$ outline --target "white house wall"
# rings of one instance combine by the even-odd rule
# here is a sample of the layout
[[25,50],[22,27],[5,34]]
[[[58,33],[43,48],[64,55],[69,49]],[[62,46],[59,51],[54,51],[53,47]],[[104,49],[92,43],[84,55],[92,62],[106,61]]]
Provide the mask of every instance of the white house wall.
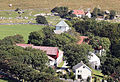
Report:
[[[82,65],[80,68],[76,69],[75,73],[76,79],[78,79],[78,75],[81,75],[82,79],[87,79],[90,75],[91,77],[91,70],[89,70],[89,69],[85,67],[84,69]],[[79,72],[78,73],[78,71],[79,71]]]
[[56,59],[57,67],[63,60],[63,53],[60,53],[58,58]]
[[50,65],[50,66],[54,66],[55,65],[55,61],[49,61]]

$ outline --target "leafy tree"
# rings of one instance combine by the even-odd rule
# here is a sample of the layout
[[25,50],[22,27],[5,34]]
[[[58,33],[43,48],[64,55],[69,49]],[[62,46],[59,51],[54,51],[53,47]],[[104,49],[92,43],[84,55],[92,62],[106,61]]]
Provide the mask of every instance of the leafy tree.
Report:
[[89,44],[92,45],[93,48],[95,49],[99,49],[101,47],[105,49],[106,51],[110,51],[109,50],[111,43],[109,39],[104,37],[101,38],[97,36],[95,38],[94,36],[92,37],[88,36],[90,37]]
[[37,23],[42,24],[48,24],[47,20],[46,19],[44,16],[39,15],[38,17],[37,15],[36,21]]
[[76,38],[75,37],[70,35],[66,33],[61,33],[63,34],[58,35],[54,33],[52,28],[48,27],[47,27],[43,28],[43,29],[39,31],[31,32],[29,36],[29,40],[28,43],[31,43],[38,46],[38,45],[51,46],[56,47],[60,47],[62,49],[64,46],[65,45],[69,43],[76,42]]
[[19,35],[13,35],[15,36],[10,36],[3,38],[5,39],[0,40],[0,45],[12,45],[18,43],[24,43],[24,41],[23,36]]
[[28,43],[29,43],[39,46],[37,45],[42,45],[43,43],[43,41],[45,37],[45,35],[42,30],[38,31],[35,31],[30,33]]
[[111,57],[107,58],[105,62],[104,63],[103,65],[102,63],[101,69],[103,74],[106,75],[110,75],[114,73],[117,73],[116,68],[119,66],[120,66],[120,65],[119,65],[120,61],[118,58],[114,58]]
[[78,44],[67,44],[64,48],[64,52],[65,50],[64,54],[66,61],[67,59],[68,65],[72,66],[71,67],[81,62],[82,61],[84,61],[84,63],[88,63],[87,55],[89,51],[92,51],[92,47],[90,45],[86,44],[76,45]]
[[61,18],[64,18],[68,13],[68,7],[56,7],[52,9],[51,12],[55,12],[59,14]]
[[118,58],[120,58],[120,44],[118,43],[119,44],[114,44],[112,47],[112,55]]
[[111,20],[115,18],[114,17],[116,16],[116,11],[115,10],[111,10],[110,13],[110,18]]
[[48,57],[47,57],[46,53],[40,50],[29,48],[24,48],[13,45],[9,45],[5,44],[4,45],[0,45],[0,67],[1,71],[7,74],[7,76],[14,78],[16,78],[20,81],[32,81],[32,82],[34,81],[39,82],[37,81],[44,82],[62,82],[62,81],[58,79],[55,75],[55,71],[51,68],[47,66],[48,61]]

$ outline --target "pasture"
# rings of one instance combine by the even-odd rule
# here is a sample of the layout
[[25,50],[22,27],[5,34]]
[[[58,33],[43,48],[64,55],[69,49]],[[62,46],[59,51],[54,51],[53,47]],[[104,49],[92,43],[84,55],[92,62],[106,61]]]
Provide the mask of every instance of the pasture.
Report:
[[2,39],[7,36],[10,36],[18,34],[22,35],[24,38],[25,42],[29,41],[28,40],[29,33],[35,31],[39,30],[44,27],[46,26],[34,25],[0,25],[0,39]]

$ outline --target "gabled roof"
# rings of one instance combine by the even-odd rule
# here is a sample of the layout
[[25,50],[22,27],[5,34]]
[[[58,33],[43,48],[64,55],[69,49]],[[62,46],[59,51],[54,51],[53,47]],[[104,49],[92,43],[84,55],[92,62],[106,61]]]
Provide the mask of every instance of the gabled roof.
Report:
[[73,14],[78,15],[85,15],[85,12],[82,10],[73,10]]
[[84,65],[84,64],[81,60],[81,62],[74,66],[73,65],[73,69],[76,69]]
[[24,48],[29,47],[31,47],[35,49],[39,49],[45,51],[47,53],[45,54],[52,55],[57,55],[58,49],[58,47],[53,47],[41,46],[34,46],[31,44],[16,44],[16,45]]
[[38,49],[42,50],[46,52],[46,54],[51,55],[57,55],[58,49],[58,47],[53,47],[41,46],[33,46],[32,48]]
[[74,66],[73,67],[74,71],[75,70],[81,67],[81,66],[85,66],[88,70],[92,71],[90,68],[81,61],[81,62]]
[[69,27],[69,25],[63,20],[62,20],[55,26],[62,26]]

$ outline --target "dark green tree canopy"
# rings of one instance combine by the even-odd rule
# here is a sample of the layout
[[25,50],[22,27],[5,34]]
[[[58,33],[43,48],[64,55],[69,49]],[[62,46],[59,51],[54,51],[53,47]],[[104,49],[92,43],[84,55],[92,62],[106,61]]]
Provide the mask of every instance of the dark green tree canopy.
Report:
[[116,11],[115,10],[111,10],[110,13],[110,19],[114,19],[114,18],[116,15]]
[[[32,81],[40,82],[38,81],[43,82],[55,82],[53,81],[57,82],[58,80],[58,82],[62,82],[62,81],[58,79],[55,75],[55,71],[50,67],[48,67],[48,58],[45,52],[44,52],[40,50],[30,48],[32,47],[25,48],[19,47],[12,44],[8,44],[7,41],[5,43],[0,45],[0,70],[5,73],[10,77],[13,78],[17,78],[18,81],[30,81],[34,82]],[[15,43],[20,41],[22,40],[17,40],[15,36],[9,36],[11,37],[7,37],[4,39],[0,41],[4,41],[6,39],[9,43],[9,38],[11,42]]]
[[67,44],[64,48],[64,54],[66,61],[67,59],[68,65],[72,66],[71,67],[81,62],[82,61],[87,64],[88,62],[88,57],[87,59],[88,55],[88,54],[91,50],[92,52],[92,46],[91,46],[87,44],[83,44],[79,45],[75,44]]
[[58,13],[61,18],[64,18],[68,13],[68,7],[56,7],[52,9],[51,12],[54,12]]
[[45,17],[40,15],[36,17],[36,22],[40,24],[48,24],[48,23]]
[[120,70],[118,70],[120,67],[120,59],[119,58],[109,57],[108,57],[104,63],[103,65],[102,63],[101,69],[103,74],[106,75],[110,75],[114,74],[116,76],[113,76],[113,77],[118,79],[120,75],[120,71],[119,73]]
[[24,43],[24,41],[23,36],[19,35],[13,35],[15,36],[10,36],[3,38],[5,39],[0,40],[0,45],[4,45],[2,44],[7,45],[12,45],[18,43]]
[[41,45],[47,46],[60,47],[62,50],[64,46],[65,45],[71,43],[75,42],[74,43],[77,41],[75,37],[70,35],[67,33],[63,33],[59,35],[54,33],[53,28],[49,27],[46,27],[44,28],[43,29],[39,31],[31,32],[29,36],[29,40],[28,43],[31,43],[38,46]]

